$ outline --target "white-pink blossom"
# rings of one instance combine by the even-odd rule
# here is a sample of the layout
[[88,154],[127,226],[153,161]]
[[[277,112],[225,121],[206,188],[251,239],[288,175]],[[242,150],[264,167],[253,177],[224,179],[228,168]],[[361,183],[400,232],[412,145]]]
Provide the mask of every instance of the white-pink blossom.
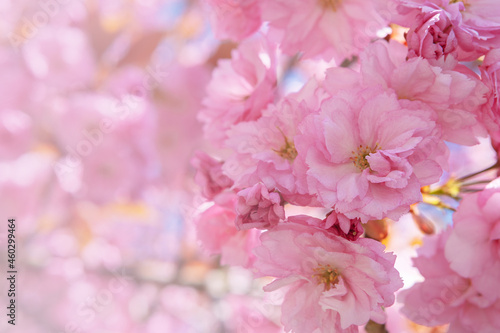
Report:
[[458,61],[458,42],[453,29],[453,25],[449,17],[441,10],[437,10],[427,13],[425,12],[418,15],[415,22],[410,28],[406,36],[408,48],[408,58],[418,57],[422,57],[428,60],[430,64],[453,69]]
[[458,49],[457,58],[461,61],[472,61],[485,54],[490,49],[500,47],[500,8],[497,2],[493,0],[393,0],[396,6],[397,12],[392,18],[394,22],[402,25],[411,27],[422,19],[422,13],[425,17],[430,14],[440,13],[441,17],[450,23],[449,28],[457,38]]
[[270,30],[268,35],[280,43],[282,50],[286,53],[291,55],[302,52],[305,57],[320,57],[327,60],[334,59],[338,63],[357,54],[374,39],[378,37],[378,32],[387,25],[388,9],[383,1],[375,0],[368,1],[358,0],[270,0],[261,2],[263,20],[268,21]]
[[243,41],[237,49],[232,51],[232,59],[219,59],[218,66],[213,72],[212,78],[207,87],[207,95],[203,102],[204,107],[197,116],[204,124],[205,137],[220,146],[227,137],[226,133],[232,126],[242,122],[254,121],[261,117],[263,111],[269,103],[274,102],[276,83],[276,51],[264,36]]
[[235,220],[236,227],[240,230],[245,230],[253,228],[262,229],[268,229],[273,227],[279,223],[280,221],[285,219],[285,212],[281,202],[281,198],[278,192],[270,192],[263,183],[258,183],[253,186],[242,190],[237,193],[238,197],[238,200],[236,204],[236,211],[238,214]]
[[500,208],[500,188],[487,188],[481,192],[465,195],[453,217],[453,229],[445,248],[445,254],[451,268],[465,278],[469,278],[474,289],[491,301],[500,300],[500,291],[497,284],[500,279]]
[[438,119],[436,120],[443,132],[443,140],[466,145],[473,145],[478,143],[478,136],[486,136],[487,134],[480,116],[482,106],[486,103],[486,96],[488,89],[474,72],[462,65],[458,65],[452,70],[431,65],[425,58],[413,58],[406,61],[406,47],[394,41],[388,43],[381,41],[374,43],[365,49],[360,57],[362,79],[364,84],[370,86],[378,86],[395,91],[400,100],[418,101],[423,103],[434,110]]
[[249,230],[238,231],[234,222],[236,217],[235,206],[235,196],[230,196],[223,202],[218,202],[197,216],[195,222],[197,233],[197,237],[205,251],[209,254],[221,254],[221,264],[226,265],[238,265],[246,267],[250,267],[255,259],[252,250],[258,243],[258,238],[260,231],[255,229]]
[[261,14],[258,0],[205,0],[210,9],[210,17],[215,36],[219,39],[230,39],[238,41],[243,39],[249,36],[253,33],[258,30],[261,24]]
[[226,142],[226,146],[233,149],[235,153],[228,157],[223,167],[224,172],[235,181],[235,186],[241,188],[251,186],[258,182],[262,182],[269,188],[275,188],[281,193],[286,201],[305,205],[314,203],[314,195],[309,195],[305,181],[305,166],[302,160],[297,158],[298,154],[294,143],[298,126],[309,113],[314,112],[308,105],[318,103],[309,101],[297,100],[298,96],[294,94],[283,99],[275,105],[270,105],[265,111],[263,116],[258,121],[241,123],[233,127],[228,133],[229,138]]
[[480,67],[481,73],[481,81],[489,88],[489,92],[487,96],[488,102],[483,105],[482,112],[481,114],[483,122],[490,132],[498,131],[500,127],[500,48],[489,51],[486,55],[482,64]]
[[223,161],[218,161],[205,153],[201,151],[198,151],[193,158],[191,163],[197,170],[195,177],[195,181],[201,188],[202,193],[205,198],[212,201],[216,195],[229,188],[233,185],[233,181],[230,178],[223,174],[222,169]]
[[326,207],[330,207],[352,219],[360,218],[362,222],[386,217],[397,219],[408,210],[410,205],[421,200],[420,187],[438,180],[442,172],[440,164],[436,162],[434,155],[444,144],[439,142],[440,133],[433,119],[432,112],[424,108],[420,108],[421,104],[401,103],[395,94],[388,91],[358,88],[343,91],[322,103],[320,112],[309,116],[299,125],[300,132],[295,141],[298,153],[307,165],[307,180],[309,192],[317,195],[320,202]]
[[373,240],[361,238],[356,241],[350,241],[319,228],[311,227],[318,222],[308,222],[309,217],[297,217],[266,232],[261,235],[261,245],[254,250],[257,257],[254,266],[259,275],[273,276],[278,279],[265,287],[265,291],[271,291],[287,286],[282,308],[282,322],[287,330],[299,333],[340,331],[345,332],[358,332],[357,325],[364,325],[370,320],[380,323],[385,323],[385,314],[382,308],[393,304],[395,291],[402,287],[402,281],[394,266],[395,256],[384,252],[384,245]]
[[[418,250],[418,257],[413,259],[415,265],[426,280],[416,284],[409,289],[401,291],[397,299],[405,305],[400,311],[411,320],[421,325],[430,326],[436,326],[450,323],[449,332],[472,333],[478,332],[493,333],[498,331],[500,327],[500,321],[497,314],[500,309],[500,299],[491,299],[490,293],[495,293],[496,287],[484,293],[477,289],[471,281],[454,270],[445,256],[445,248],[450,246],[450,236],[454,231],[450,228],[440,234],[431,236],[426,239],[423,246]],[[462,262],[464,267],[471,265],[480,258],[467,255]],[[452,245],[455,250],[453,256],[457,258],[463,256],[463,252],[459,253],[459,246]],[[488,276],[487,272],[481,273]]]

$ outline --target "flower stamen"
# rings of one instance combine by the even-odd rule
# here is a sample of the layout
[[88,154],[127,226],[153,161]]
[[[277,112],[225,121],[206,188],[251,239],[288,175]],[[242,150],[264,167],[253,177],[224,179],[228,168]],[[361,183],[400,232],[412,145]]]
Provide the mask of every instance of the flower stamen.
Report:
[[327,10],[331,10],[335,12],[336,12],[342,1],[343,0],[319,0],[320,5],[323,9]]
[[452,4],[462,2],[464,5],[464,7],[467,7],[471,5],[466,1],[468,0],[450,0],[449,3],[450,4]]
[[353,155],[350,159],[357,168],[361,171],[365,169],[370,167],[369,163],[366,158],[369,155],[376,152],[380,148],[378,144],[376,144],[375,148],[372,148],[368,146],[363,147],[362,145],[359,145],[357,152],[353,151],[351,152]]
[[273,149],[273,151],[277,153],[280,157],[285,159],[291,162],[297,157],[298,153],[293,142],[290,142],[281,129],[278,128],[281,133],[283,136],[285,143],[279,150]]
[[339,281],[340,274],[336,268],[333,268],[329,265],[322,265],[312,270],[316,273],[312,275],[318,284],[325,284],[325,290],[328,291],[332,288],[334,288]]

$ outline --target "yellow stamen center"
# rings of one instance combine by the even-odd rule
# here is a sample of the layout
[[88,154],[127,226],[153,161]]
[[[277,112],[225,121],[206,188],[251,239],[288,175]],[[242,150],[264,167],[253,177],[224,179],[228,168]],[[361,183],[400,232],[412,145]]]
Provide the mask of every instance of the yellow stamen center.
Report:
[[458,3],[461,2],[463,3],[465,8],[469,7],[471,5],[466,1],[468,0],[450,0],[449,3],[450,4]]
[[336,286],[336,285],[339,281],[340,274],[337,269],[333,268],[329,265],[320,265],[320,266],[314,269],[313,269],[315,273],[314,272],[313,277],[317,282],[319,284],[324,284],[325,286],[325,290],[327,291]]
[[281,157],[291,162],[297,157],[297,151],[293,142],[290,142],[283,132],[278,128],[283,136],[285,143],[279,150],[273,149],[274,153],[275,152]]
[[357,168],[361,171],[365,169],[370,167],[369,163],[366,158],[369,154],[374,153],[380,148],[377,143],[374,149],[368,146],[363,147],[362,145],[359,146],[356,152],[352,150],[352,155],[353,155],[350,159]]
[[341,4],[342,0],[319,0],[319,3],[322,8],[326,10],[331,10],[335,12],[336,12],[338,8]]

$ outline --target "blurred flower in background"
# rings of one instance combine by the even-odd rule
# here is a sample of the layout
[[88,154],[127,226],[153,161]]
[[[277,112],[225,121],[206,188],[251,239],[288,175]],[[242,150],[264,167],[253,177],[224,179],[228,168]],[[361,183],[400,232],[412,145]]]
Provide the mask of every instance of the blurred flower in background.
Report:
[[[228,51],[216,54],[218,43],[211,34],[203,8],[195,1],[161,0],[116,1],[76,0],[6,1],[0,3],[1,22],[0,67],[0,210],[2,220],[16,218],[17,269],[16,326],[0,321],[0,332],[52,333],[89,332],[279,332],[279,310],[270,303],[263,306],[261,286],[246,269],[220,267],[217,259],[200,253],[189,217],[200,203],[195,194],[194,170],[189,163],[196,148],[203,147],[201,124],[196,119],[212,69],[219,57],[229,57]],[[6,304],[7,281],[2,277],[0,299]],[[0,245],[6,248],[7,230],[1,227]],[[7,263],[2,259],[1,270],[7,272]]]

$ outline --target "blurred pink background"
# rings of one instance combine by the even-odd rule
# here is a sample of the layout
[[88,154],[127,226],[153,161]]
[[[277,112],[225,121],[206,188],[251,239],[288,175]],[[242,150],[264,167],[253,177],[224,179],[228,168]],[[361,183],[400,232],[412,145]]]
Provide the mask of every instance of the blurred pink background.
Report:
[[[197,1],[157,0],[118,1],[100,0],[67,0],[15,1],[3,0],[0,4],[1,23],[0,68],[0,207],[2,226],[0,230],[1,264],[0,303],[3,309],[0,332],[46,333],[93,332],[279,332],[277,307],[260,303],[261,285],[244,269],[219,267],[216,260],[200,253],[189,217],[200,202],[192,178],[194,171],[189,162],[194,150],[203,147],[201,127],[195,117],[217,57],[229,55],[223,49],[217,54],[218,42],[212,37],[204,10]],[[7,323],[7,222],[8,218],[16,218],[16,327]]]

